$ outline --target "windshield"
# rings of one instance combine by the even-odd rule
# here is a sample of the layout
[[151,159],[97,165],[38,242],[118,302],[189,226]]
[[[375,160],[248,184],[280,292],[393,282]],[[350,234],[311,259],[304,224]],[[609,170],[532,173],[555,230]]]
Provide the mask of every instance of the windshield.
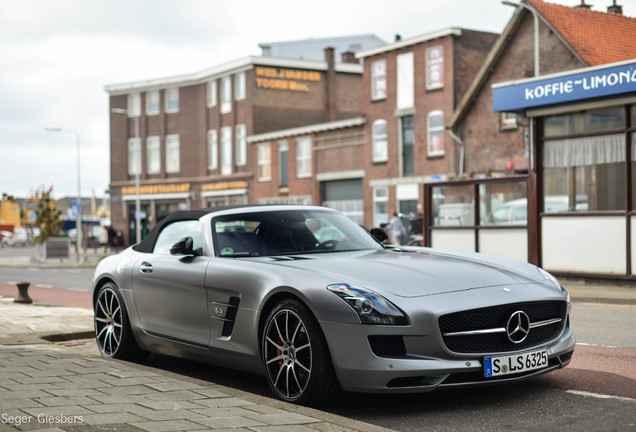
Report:
[[212,223],[215,252],[216,256],[237,257],[300,254],[352,251],[370,249],[381,249],[380,245],[361,227],[341,214],[329,211],[313,210],[289,210],[291,211],[261,212],[220,216],[212,219]]

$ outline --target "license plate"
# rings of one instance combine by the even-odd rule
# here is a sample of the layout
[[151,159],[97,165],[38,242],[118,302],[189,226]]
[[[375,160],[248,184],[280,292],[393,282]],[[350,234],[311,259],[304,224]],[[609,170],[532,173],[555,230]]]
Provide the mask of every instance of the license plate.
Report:
[[547,350],[543,350],[517,354],[507,356],[487,357],[484,360],[484,371],[485,377],[490,377],[515,374],[542,368],[548,366]]

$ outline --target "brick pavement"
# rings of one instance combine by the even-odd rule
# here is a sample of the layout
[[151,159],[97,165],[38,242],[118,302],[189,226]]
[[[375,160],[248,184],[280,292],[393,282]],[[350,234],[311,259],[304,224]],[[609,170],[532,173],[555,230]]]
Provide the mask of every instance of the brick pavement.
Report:
[[84,333],[92,330],[92,311],[87,309],[22,305],[0,300],[0,431],[29,430],[71,431],[75,432],[116,430],[121,431],[189,431],[206,430],[225,431],[282,432],[387,431],[382,428],[329,414],[320,411],[246,393],[211,383],[135,364],[104,358],[85,348],[91,344],[84,344],[81,348],[47,342],[42,336],[66,332]]

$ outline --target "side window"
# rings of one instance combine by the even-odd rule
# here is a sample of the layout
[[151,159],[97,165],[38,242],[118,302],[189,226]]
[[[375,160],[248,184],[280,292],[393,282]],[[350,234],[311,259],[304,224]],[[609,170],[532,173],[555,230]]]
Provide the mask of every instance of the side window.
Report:
[[166,226],[160,233],[154,248],[153,253],[156,254],[169,255],[172,244],[188,236],[192,237],[194,242],[193,246],[194,250],[202,253],[202,241],[201,226],[199,220],[191,220],[187,221],[176,221]]

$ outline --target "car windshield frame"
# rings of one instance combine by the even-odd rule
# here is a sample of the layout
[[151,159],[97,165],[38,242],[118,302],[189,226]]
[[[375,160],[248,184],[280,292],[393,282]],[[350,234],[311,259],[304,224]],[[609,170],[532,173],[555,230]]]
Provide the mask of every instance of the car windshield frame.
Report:
[[213,217],[211,223],[214,255],[218,257],[231,258],[266,256],[304,255],[309,254],[359,251],[364,250],[381,250],[382,246],[363,228],[342,214],[330,210],[312,209],[291,209],[289,210],[261,211],[225,214]]

